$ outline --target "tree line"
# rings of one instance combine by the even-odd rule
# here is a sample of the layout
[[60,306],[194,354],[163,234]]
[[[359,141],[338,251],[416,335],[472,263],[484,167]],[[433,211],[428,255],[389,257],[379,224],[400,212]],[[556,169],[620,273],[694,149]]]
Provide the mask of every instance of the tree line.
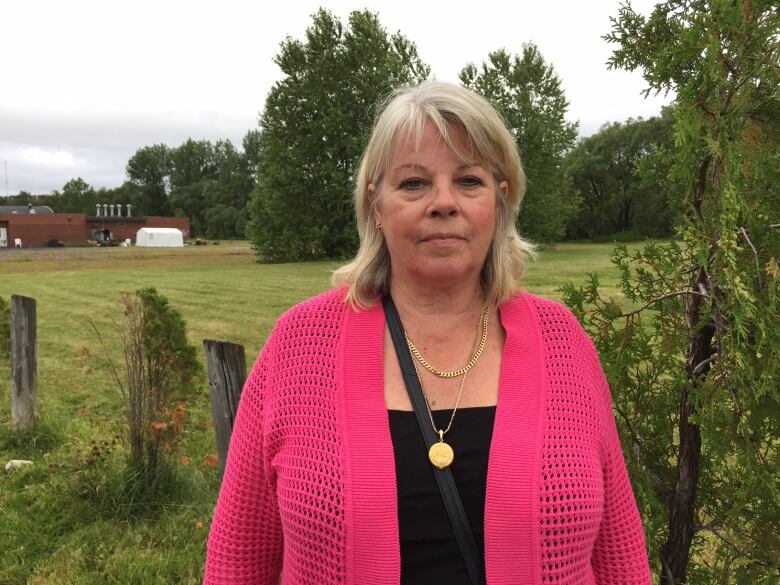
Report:
[[[132,203],[135,215],[189,216],[193,236],[251,239],[262,261],[286,261],[349,256],[356,249],[357,235],[353,219],[352,188],[358,160],[368,136],[377,104],[397,86],[419,82],[431,76],[431,68],[420,59],[415,44],[399,32],[389,35],[374,12],[354,11],[345,24],[324,8],[315,13],[303,40],[286,38],[274,59],[284,75],[269,91],[258,129],[247,131],[239,151],[229,140],[188,140],[175,148],[161,143],[139,148],[126,165],[127,180],[120,187],[95,189],[79,177],[68,181],[61,190],[36,197],[24,192],[12,198],[0,198],[6,204],[32,203],[49,205],[57,212],[94,213],[96,203]],[[502,48],[493,52],[478,66],[469,62],[458,75],[462,84],[484,95],[501,110],[516,139],[528,176],[528,191],[518,224],[523,235],[542,244],[568,238],[604,239],[670,235],[677,219],[667,202],[669,187],[651,173],[637,174],[641,166],[651,167],[672,142],[671,109],[658,118],[611,123],[590,137],[577,141],[578,125],[565,120],[568,104],[560,79],[535,45],[528,43],[517,56]]]
[[258,130],[249,130],[242,140],[243,150],[237,150],[229,140],[210,141],[189,139],[179,146],[171,148],[163,144],[142,147],[131,157],[126,166],[127,179],[120,187],[95,189],[80,177],[68,181],[62,188],[47,195],[34,196],[23,192],[13,197],[0,199],[0,204],[24,204],[49,205],[56,213],[83,213],[95,215],[96,204],[127,203],[132,205],[133,215],[151,215],[189,217],[192,235],[218,239],[244,238],[248,219],[247,204],[256,183]]

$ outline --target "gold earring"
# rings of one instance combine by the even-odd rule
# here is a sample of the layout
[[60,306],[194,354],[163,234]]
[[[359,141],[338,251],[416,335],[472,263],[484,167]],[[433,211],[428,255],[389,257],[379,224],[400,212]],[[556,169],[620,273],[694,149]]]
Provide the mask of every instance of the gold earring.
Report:
[[375,228],[378,230],[381,230],[382,224],[380,222],[376,222],[375,224]]

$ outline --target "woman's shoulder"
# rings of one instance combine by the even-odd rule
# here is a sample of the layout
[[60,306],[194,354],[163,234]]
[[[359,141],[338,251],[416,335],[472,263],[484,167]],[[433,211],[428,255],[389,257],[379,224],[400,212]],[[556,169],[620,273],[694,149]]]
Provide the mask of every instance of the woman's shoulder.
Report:
[[609,390],[601,366],[597,351],[592,339],[572,311],[565,304],[524,291],[514,296],[507,304],[508,308],[513,306],[515,314],[520,316],[527,329],[515,333],[528,336],[530,327],[536,330],[530,337],[537,341],[538,345],[529,339],[529,344],[542,350],[546,372],[567,372],[567,376],[576,371],[591,383],[584,385],[597,391],[594,395],[601,404],[609,404]]
[[314,328],[328,327],[340,323],[348,309],[348,305],[345,301],[347,291],[347,287],[336,287],[328,290],[298,303],[284,312],[278,319],[274,327],[274,333],[278,333],[307,327]]
[[316,352],[326,352],[337,345],[341,324],[349,306],[345,301],[346,288],[334,288],[302,301],[283,312],[274,324],[261,352],[269,362],[274,362],[280,356],[288,356],[305,350],[302,348],[315,348]]
[[527,291],[522,290],[507,301],[505,310],[517,314],[523,313],[531,316],[536,323],[543,328],[552,327],[558,329],[569,329],[578,333],[583,330],[578,320],[569,308],[562,303]]
[[593,359],[596,355],[595,348],[592,340],[589,335],[570,308],[560,302],[525,291],[521,291],[512,297],[506,304],[502,310],[506,315],[510,326],[518,327],[524,330],[516,333],[527,335],[530,329],[537,331],[536,339],[544,346],[548,348],[568,348],[579,354]]

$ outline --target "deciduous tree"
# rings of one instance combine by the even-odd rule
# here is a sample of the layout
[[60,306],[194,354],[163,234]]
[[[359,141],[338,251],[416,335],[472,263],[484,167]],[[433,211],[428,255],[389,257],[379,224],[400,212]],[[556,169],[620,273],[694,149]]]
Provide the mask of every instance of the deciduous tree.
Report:
[[54,210],[58,213],[77,213],[94,214],[95,210],[96,194],[94,189],[80,177],[71,180],[66,183],[56,200]]
[[572,147],[577,136],[577,124],[566,122],[565,117],[568,106],[560,79],[535,45],[530,43],[523,46],[522,54],[513,56],[503,49],[492,52],[479,69],[473,64],[468,65],[460,72],[460,80],[467,87],[483,95],[501,110],[512,131],[522,158],[528,182],[528,188],[519,219],[519,228],[523,235],[540,242],[549,242],[563,237],[569,219],[575,214],[579,206],[578,199],[566,181],[561,167],[565,152]]
[[677,215],[668,203],[669,185],[664,176],[670,164],[670,150],[673,145],[673,116],[671,108],[666,108],[661,116],[648,119],[630,119],[623,123],[617,122],[603,126],[599,132],[580,141],[565,157],[565,172],[570,176],[574,188],[582,198],[582,208],[571,220],[567,229],[567,236],[575,238],[594,238],[612,236],[667,237],[672,234]]
[[367,11],[351,13],[347,27],[326,9],[320,9],[313,17],[304,41],[286,38],[274,60],[285,76],[271,88],[260,122],[261,134],[259,141],[258,184],[250,204],[251,220],[249,233],[260,258],[266,261],[282,261],[347,256],[354,252],[357,241],[352,200],[355,171],[372,122],[373,105],[397,86],[425,79],[430,69],[418,58],[415,46],[399,33],[388,35],[375,14]]
[[171,157],[170,149],[165,144],[157,144],[152,146],[142,147],[131,157],[126,166],[126,172],[131,183],[137,187],[136,197],[133,202],[137,215],[158,215],[163,216],[170,215],[171,211],[168,200],[168,195],[170,191]]

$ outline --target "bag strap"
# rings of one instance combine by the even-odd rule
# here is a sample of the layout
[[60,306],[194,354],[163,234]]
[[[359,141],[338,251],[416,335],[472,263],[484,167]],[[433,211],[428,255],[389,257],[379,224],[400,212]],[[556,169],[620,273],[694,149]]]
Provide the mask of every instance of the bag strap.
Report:
[[[404,337],[402,324],[396,307],[390,295],[385,295],[382,300],[386,319],[405,384],[411,401],[427,448],[439,440],[430,423],[426,403],[415,368]],[[431,466],[435,476],[471,581],[473,585],[484,585],[484,577],[479,567],[477,547],[450,469],[439,469]]]

